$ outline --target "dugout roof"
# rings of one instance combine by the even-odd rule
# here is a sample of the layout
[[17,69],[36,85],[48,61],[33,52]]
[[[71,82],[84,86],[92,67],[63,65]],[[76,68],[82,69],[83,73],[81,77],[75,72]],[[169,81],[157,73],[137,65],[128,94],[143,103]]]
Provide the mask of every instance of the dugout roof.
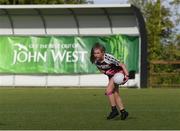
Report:
[[85,5],[80,5],[0,5],[0,35],[32,35],[30,36],[36,35],[40,36],[41,35],[60,35],[64,36],[68,35],[72,36],[89,35],[110,35],[117,34],[134,35],[140,37],[140,71],[140,87],[146,87],[147,85],[147,40],[145,27],[145,23],[142,15],[139,9],[129,4],[103,5],[92,5],[94,4]]
[[118,34],[139,35],[138,24],[134,10],[131,5],[127,4],[123,5],[120,5],[115,5],[0,5],[0,34],[5,35],[15,34],[18,35],[77,35],[101,35]]

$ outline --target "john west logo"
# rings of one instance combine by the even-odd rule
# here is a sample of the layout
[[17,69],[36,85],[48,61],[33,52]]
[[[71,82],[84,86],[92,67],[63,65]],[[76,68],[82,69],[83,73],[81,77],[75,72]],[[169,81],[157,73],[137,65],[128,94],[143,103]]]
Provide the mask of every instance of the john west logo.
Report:
[[[43,45],[29,45],[28,47],[23,44],[14,44],[13,59],[12,65],[19,63],[23,63],[32,62],[36,63],[41,62],[47,62],[48,58],[50,60],[52,59],[55,63],[56,61],[61,62],[63,61],[68,62],[75,62],[79,61],[84,62],[85,58],[87,54],[87,51],[78,51],[78,45],[72,44],[60,44]],[[44,50],[46,51],[43,51]]]

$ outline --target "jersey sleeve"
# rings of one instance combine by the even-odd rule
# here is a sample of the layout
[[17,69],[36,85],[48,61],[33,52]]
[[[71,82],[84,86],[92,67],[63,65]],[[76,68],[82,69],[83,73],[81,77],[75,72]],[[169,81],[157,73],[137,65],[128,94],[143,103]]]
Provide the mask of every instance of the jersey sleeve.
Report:
[[113,56],[109,54],[105,54],[105,61],[110,64],[115,64],[113,65],[119,66],[120,61],[118,60]]

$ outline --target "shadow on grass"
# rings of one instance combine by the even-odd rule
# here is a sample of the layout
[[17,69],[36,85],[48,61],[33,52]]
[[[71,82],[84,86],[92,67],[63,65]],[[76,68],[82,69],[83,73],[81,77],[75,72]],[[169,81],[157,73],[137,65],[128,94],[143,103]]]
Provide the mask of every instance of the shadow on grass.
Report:
[[117,121],[119,120],[124,121],[132,120],[136,120],[138,118],[130,116],[125,120],[121,120],[121,117],[117,117],[113,119]]
[[0,126],[5,126],[6,124],[0,122]]

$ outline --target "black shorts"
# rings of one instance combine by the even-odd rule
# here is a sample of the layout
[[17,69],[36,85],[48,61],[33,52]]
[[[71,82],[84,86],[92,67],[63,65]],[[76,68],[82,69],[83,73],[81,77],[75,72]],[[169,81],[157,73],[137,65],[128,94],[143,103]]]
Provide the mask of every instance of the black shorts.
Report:
[[107,75],[109,79],[110,80],[113,76],[114,75]]

